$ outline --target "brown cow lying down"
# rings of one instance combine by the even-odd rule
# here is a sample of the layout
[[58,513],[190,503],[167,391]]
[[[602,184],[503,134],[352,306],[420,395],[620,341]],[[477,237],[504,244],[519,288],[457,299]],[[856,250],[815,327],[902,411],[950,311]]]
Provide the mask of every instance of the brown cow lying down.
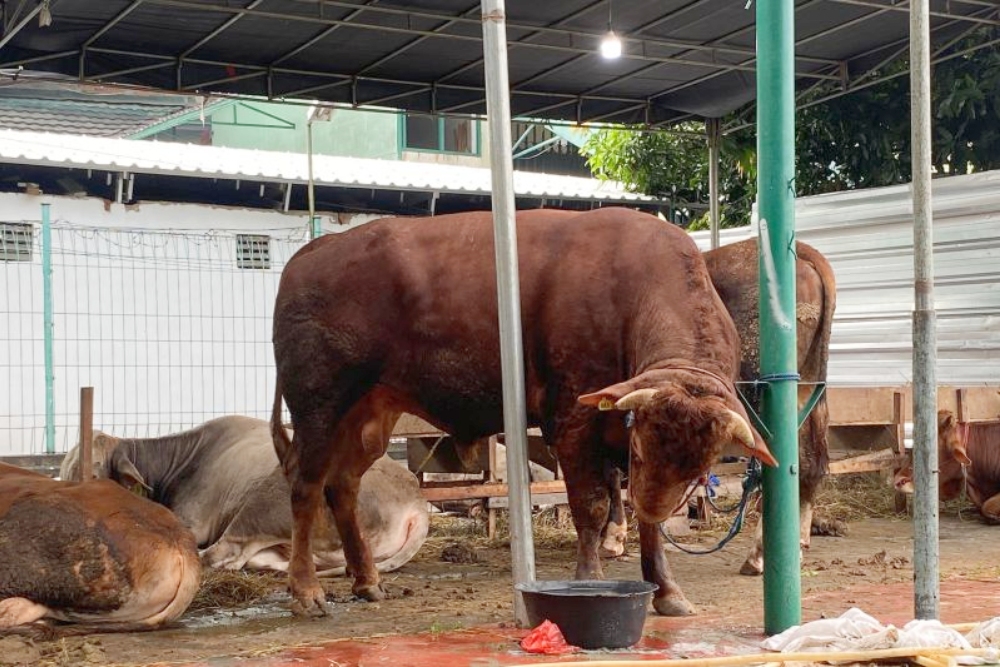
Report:
[[82,484],[55,480],[43,475],[0,463],[0,630],[47,618],[96,626],[102,630],[135,630],[155,627],[178,618],[187,608],[199,588],[201,569],[193,538],[172,513],[162,507],[137,496],[110,482],[98,481]]
[[[836,299],[835,277],[831,265],[821,253],[805,243],[797,242],[796,281],[797,363],[802,384],[799,391],[800,406],[804,405],[813,390],[813,383],[826,382],[829,344]],[[705,252],[704,256],[713,284],[735,323],[740,336],[741,348],[740,380],[751,381],[759,378],[759,256],[756,239],[749,239]],[[828,467],[828,408],[825,392],[799,431],[800,544],[808,549],[811,533],[813,500]],[[601,552],[603,556],[614,557],[623,554],[627,528],[623,505],[619,503],[613,509],[603,538]],[[740,571],[744,574],[759,575],[763,570],[762,523],[758,521],[755,542]],[[618,486],[617,472],[611,472],[613,488]]]
[[[227,416],[212,420],[191,430],[159,438],[125,439],[99,433],[94,437],[93,455],[96,476],[110,478],[127,487],[143,486],[150,499],[169,507],[194,534],[205,564],[217,568],[287,570],[292,524],[288,485],[279,466],[267,421],[241,416]],[[428,513],[415,476],[399,464],[384,456],[370,468],[361,483],[359,516],[363,529],[370,539],[379,571],[393,571],[409,561],[424,543],[428,528]],[[344,549],[332,518],[328,514],[314,526],[315,564],[326,575],[345,573]],[[79,455],[76,447],[65,457],[60,476],[75,479]]]
[[[991,522],[1000,522],[1000,423],[960,423],[950,410],[940,410],[938,414],[939,500],[950,500],[958,497],[964,490],[985,519]],[[894,484],[897,489],[906,493],[913,493],[912,452],[894,476]]]
[[[630,469],[629,493],[638,518],[644,578],[659,585],[653,605],[660,614],[683,615],[694,611],[670,573],[657,525],[674,511],[691,480],[703,475],[726,445],[739,445],[771,465],[777,463],[749,425],[732,383],[739,372],[739,342],[735,326],[711,284],[701,252],[685,232],[650,215],[615,207],[575,214],[542,210],[518,212],[518,242],[528,425],[538,426],[561,462],[578,539],[576,576],[587,579],[603,577],[597,546],[609,515],[609,468]],[[465,443],[503,430],[500,352],[492,217],[487,211],[425,218],[385,219],[317,239],[296,253],[284,270],[276,299],[273,336],[278,378],[272,425],[279,457],[290,480],[295,526],[288,582],[302,613],[325,613],[324,593],[314,573],[311,534],[324,498],[343,536],[355,594],[376,601],[384,596],[357,509],[360,476],[385,452],[394,423],[402,412],[415,414]],[[290,409],[295,430],[291,442],[279,424],[282,397]]]

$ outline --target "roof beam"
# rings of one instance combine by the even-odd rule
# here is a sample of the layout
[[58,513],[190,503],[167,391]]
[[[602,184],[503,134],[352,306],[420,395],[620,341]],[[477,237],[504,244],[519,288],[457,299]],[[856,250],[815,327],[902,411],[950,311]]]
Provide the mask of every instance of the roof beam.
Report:
[[[361,67],[355,74],[362,75],[389,61],[398,57],[412,48],[429,39],[432,35],[421,35],[388,54],[377,59]],[[455,18],[442,23],[430,31],[434,33],[439,33],[458,22]],[[460,14],[463,18],[475,13],[481,11],[481,4],[478,2],[474,5]]]
[[86,62],[87,52],[91,45],[134,11],[142,4],[143,0],[133,0],[135,1],[116,15],[82,43],[79,53],[78,76],[81,80],[86,79]]
[[345,26],[350,24],[350,21],[380,0],[367,0],[362,7],[360,7],[349,13],[344,19],[345,23],[340,23],[329,26],[298,46],[274,60],[271,65],[276,66],[290,59],[296,55],[309,48]]
[[[38,15],[44,5],[39,2],[35,7],[8,32],[1,37],[0,38],[0,48],[2,48],[12,39],[29,23]],[[21,12],[19,11],[15,16]]]
[[183,61],[190,57],[193,53],[222,33],[231,26],[247,15],[247,13],[262,4],[264,0],[253,0],[248,6],[226,20],[207,35],[196,42],[179,55],[179,60]]
[[[893,11],[909,13],[910,0],[904,0],[900,3],[891,5],[875,0],[830,0],[833,2],[850,5],[875,8],[887,11]],[[981,17],[970,14],[966,15],[949,12],[930,11],[929,15],[933,17],[945,18],[953,20],[966,21],[988,25],[1000,26],[1000,20]]]
[[[388,33],[434,36],[447,39],[480,43],[482,37],[450,33],[436,33],[431,31],[355,22],[344,19],[330,19],[312,16],[249,9],[222,5],[210,5],[190,0],[144,0],[148,3],[210,13],[240,14],[267,19],[292,21],[331,26],[338,25],[357,29]],[[740,55],[753,55],[753,49],[723,45],[707,46],[697,43],[658,38],[646,38],[639,41],[644,45],[641,51],[648,51],[650,46],[721,52],[729,52]],[[364,12],[371,12],[480,25],[480,19],[471,19],[433,12],[406,10],[373,5],[364,7]],[[603,36],[603,32],[597,32],[540,26],[508,24],[508,29],[518,29],[536,33],[546,32],[564,36],[577,37],[598,42]],[[516,41],[510,44],[519,44],[533,48],[571,52],[589,52],[593,50],[576,47]],[[359,5],[331,0],[323,0],[325,5],[357,9]],[[655,57],[631,55],[633,59],[656,61]],[[818,64],[834,64],[831,60],[812,58]]]

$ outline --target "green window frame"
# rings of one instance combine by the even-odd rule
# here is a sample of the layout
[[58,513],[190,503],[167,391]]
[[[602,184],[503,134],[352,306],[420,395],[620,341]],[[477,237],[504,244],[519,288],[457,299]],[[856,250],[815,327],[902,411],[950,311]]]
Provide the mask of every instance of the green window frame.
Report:
[[[399,113],[399,151],[400,155],[405,151],[474,156],[481,156],[481,142],[480,121],[469,118],[433,116],[427,114]],[[461,128],[464,124],[468,129],[468,148],[461,147]],[[419,138],[416,131],[420,132]]]

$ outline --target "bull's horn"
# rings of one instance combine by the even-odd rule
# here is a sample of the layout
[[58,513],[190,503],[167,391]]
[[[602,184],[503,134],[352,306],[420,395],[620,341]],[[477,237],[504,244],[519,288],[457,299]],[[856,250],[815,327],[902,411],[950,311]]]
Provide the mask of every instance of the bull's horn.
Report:
[[766,465],[777,466],[777,461],[761,439],[759,446],[749,423],[738,413],[727,409],[730,418],[727,432],[732,441],[741,446]]
[[640,408],[647,404],[657,392],[657,389],[647,388],[635,390],[618,400],[615,404],[615,408],[622,411],[633,410]]

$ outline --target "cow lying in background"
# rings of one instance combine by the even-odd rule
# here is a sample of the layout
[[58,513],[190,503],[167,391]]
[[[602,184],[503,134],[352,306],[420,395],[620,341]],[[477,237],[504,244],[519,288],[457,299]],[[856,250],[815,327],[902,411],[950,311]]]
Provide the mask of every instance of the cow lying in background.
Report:
[[[950,410],[940,410],[938,414],[939,500],[950,500],[958,497],[964,489],[984,518],[991,522],[1000,522],[1000,423],[960,423]],[[912,453],[909,453],[898,471],[894,474],[894,486],[904,493],[913,493]]]
[[55,480],[43,475],[0,463],[0,630],[47,619],[88,624],[103,630],[135,630],[152,628],[176,619],[187,609],[198,589],[201,569],[193,537],[169,511],[105,480],[82,484]]
[[[216,418],[194,429],[160,438],[138,439],[117,438],[101,433],[94,434],[93,455],[96,476],[110,478],[127,487],[143,491],[149,498],[170,508],[194,534],[205,565],[218,568],[287,570],[292,526],[289,490],[275,453],[268,422],[242,416]],[[399,464],[383,456],[362,479],[358,512],[365,534],[369,536],[379,571],[393,571],[409,561],[424,543],[428,528],[428,513],[415,476]],[[328,515],[314,526],[315,564],[324,575],[343,574],[346,568],[343,547],[332,517]],[[75,448],[65,457],[60,474],[64,479],[76,479],[80,449]]]

